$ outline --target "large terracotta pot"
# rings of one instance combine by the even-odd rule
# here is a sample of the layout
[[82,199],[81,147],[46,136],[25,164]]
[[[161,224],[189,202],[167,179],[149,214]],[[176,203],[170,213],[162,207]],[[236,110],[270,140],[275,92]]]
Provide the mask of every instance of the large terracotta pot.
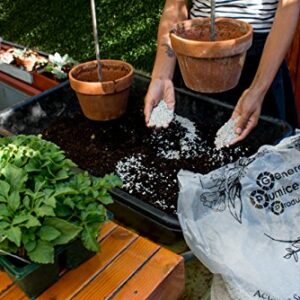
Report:
[[177,24],[175,28],[170,33],[171,43],[178,60],[180,69],[186,86],[195,91],[209,93],[222,92],[231,89],[237,85],[244,64],[246,53],[252,43],[253,30],[251,25],[243,21],[227,18],[216,18],[216,41],[210,41],[210,18],[199,18],[195,19],[187,20]]
[[121,116],[126,111],[130,87],[132,82],[134,69],[131,65],[123,61],[117,60],[101,60],[103,79],[100,83],[98,80],[97,65],[97,60],[76,65],[69,73],[70,85],[75,91],[79,100],[82,111],[87,118],[97,121],[103,121],[115,119]]

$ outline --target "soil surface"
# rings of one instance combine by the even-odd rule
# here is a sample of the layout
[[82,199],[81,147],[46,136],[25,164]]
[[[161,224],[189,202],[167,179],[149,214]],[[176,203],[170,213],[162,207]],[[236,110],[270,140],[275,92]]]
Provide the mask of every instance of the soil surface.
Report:
[[[216,23],[216,41],[222,41],[239,38],[245,34],[245,28],[232,24]],[[184,30],[178,30],[180,31],[175,33],[181,37],[189,40],[200,41],[211,41],[210,38],[210,24],[203,24],[201,25],[195,26],[191,28],[187,28]]]
[[43,137],[58,144],[79,167],[97,176],[103,176],[108,173],[117,172],[123,180],[123,189],[132,195],[159,208],[170,214],[176,214],[178,191],[177,173],[181,169],[190,170],[196,172],[206,173],[235,160],[241,156],[247,156],[255,152],[257,148],[246,147],[243,143],[235,147],[216,150],[214,144],[215,135],[219,127],[205,121],[194,123],[186,118],[176,115],[174,119],[168,128],[158,130],[150,129],[145,126],[142,106],[131,106],[128,113],[117,120],[106,122],[93,122],[84,117],[81,112],[77,112],[71,117],[60,117],[51,122],[43,132]]
[[[108,64],[101,63],[102,77],[102,81],[104,82],[117,80],[129,74],[130,70],[126,65],[117,65],[106,63]],[[98,73],[98,66],[95,62],[78,68],[73,74],[74,78],[81,81],[90,82],[99,82]]]

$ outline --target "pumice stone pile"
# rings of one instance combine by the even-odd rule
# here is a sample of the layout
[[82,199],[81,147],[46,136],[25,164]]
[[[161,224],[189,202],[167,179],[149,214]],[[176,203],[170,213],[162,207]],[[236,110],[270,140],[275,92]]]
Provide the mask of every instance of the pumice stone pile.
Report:
[[169,109],[165,101],[161,100],[159,103],[152,111],[148,125],[148,126],[153,127],[168,127],[169,123],[170,124],[174,117],[174,111],[171,109]]
[[217,150],[219,150],[223,148],[223,147],[227,147],[229,146],[231,141],[237,137],[238,137],[238,135],[235,131],[235,129],[236,125],[239,120],[239,117],[235,119],[230,119],[217,131],[214,143],[216,147]]

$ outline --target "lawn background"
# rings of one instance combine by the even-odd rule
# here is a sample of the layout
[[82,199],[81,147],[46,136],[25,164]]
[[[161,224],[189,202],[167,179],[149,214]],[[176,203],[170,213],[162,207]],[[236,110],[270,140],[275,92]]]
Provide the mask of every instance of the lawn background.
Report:
[[[67,53],[72,57],[81,62],[95,58],[90,7],[90,1],[86,0],[0,0],[0,36],[5,40],[16,43],[32,49],[41,50],[50,53],[58,52],[63,55]],[[151,72],[156,50],[156,39],[159,20],[165,0],[96,0],[96,10],[100,44],[101,58],[121,59],[132,63],[136,69]]]

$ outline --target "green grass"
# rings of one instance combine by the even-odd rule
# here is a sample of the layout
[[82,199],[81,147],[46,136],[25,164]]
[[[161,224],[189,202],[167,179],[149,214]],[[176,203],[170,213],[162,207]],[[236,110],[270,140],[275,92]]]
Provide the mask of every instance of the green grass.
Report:
[[[6,40],[20,44],[27,47],[45,51],[49,53],[59,52],[61,54],[67,53],[75,59],[81,61],[91,60],[95,58],[94,49],[90,5],[88,0],[14,0],[0,0],[0,34]],[[96,0],[97,17],[101,56],[102,58],[121,59],[133,64],[135,68],[149,72],[151,71],[156,49],[156,39],[158,24],[164,1],[160,0],[145,0],[139,1],[122,0]]]

